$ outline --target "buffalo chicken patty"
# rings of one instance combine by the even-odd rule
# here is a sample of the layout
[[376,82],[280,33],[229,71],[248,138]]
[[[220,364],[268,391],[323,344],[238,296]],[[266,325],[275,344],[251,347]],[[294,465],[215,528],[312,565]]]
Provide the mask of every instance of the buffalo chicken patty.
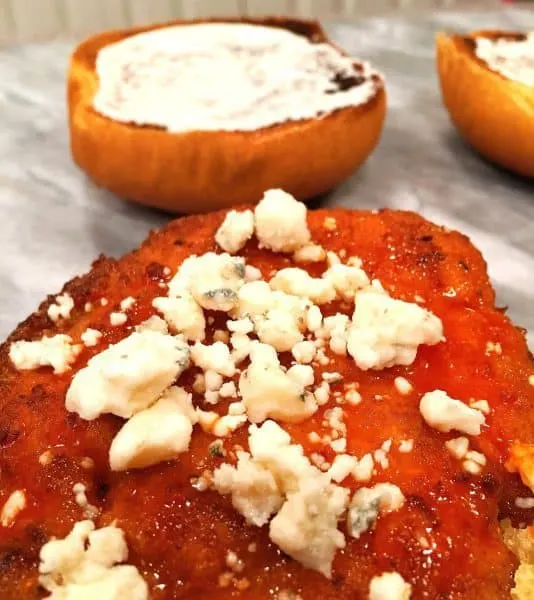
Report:
[[[181,218],[149,236],[141,248],[119,260],[99,257],[88,274],[74,279],[19,326],[0,349],[0,598],[64,598],[75,572],[44,564],[52,538],[65,539],[76,525],[88,528],[79,550],[88,559],[88,530],[118,533],[126,547],[95,571],[95,582],[123,562],[131,571],[120,571],[131,587],[118,588],[105,598],[197,599],[334,599],[347,598],[509,599],[519,561],[500,538],[499,519],[532,524],[533,503],[515,500],[530,497],[528,465],[520,459],[534,441],[534,365],[523,334],[496,305],[483,258],[465,236],[431,224],[416,214],[387,210],[376,212],[336,209],[305,212],[292,198],[271,190],[256,209]],[[297,306],[297,319],[286,323],[284,314],[238,310],[244,284],[265,281],[284,307]],[[339,264],[355,267],[353,289],[332,285],[325,274]],[[413,347],[406,343],[406,331],[420,318]],[[179,298],[177,314],[158,298]],[[135,343],[137,358],[117,376]],[[406,321],[390,322],[391,311],[406,311]],[[272,338],[275,317],[288,328]],[[106,365],[108,347],[115,353],[113,367]],[[42,346],[17,344],[51,338]],[[150,437],[141,450],[136,435]],[[137,382],[146,369],[152,379]],[[156,359],[149,353],[159,344]]]

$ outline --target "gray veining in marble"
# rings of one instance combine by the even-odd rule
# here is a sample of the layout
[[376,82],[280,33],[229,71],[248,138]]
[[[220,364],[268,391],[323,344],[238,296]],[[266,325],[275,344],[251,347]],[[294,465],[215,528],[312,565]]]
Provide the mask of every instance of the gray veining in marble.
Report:
[[[534,184],[498,170],[478,157],[456,135],[441,104],[434,67],[434,33],[440,29],[467,30],[488,27],[534,30],[534,13],[513,9],[497,12],[435,14],[416,19],[401,18],[364,20],[356,24],[331,24],[328,28],[333,38],[353,54],[372,61],[386,76],[390,108],[381,144],[363,169],[321,203],[362,208],[393,207],[415,210],[434,221],[465,232],[484,253],[501,304],[509,305],[511,318],[530,330],[530,342],[534,343]],[[6,336],[20,320],[32,312],[47,293],[58,291],[65,281],[88,269],[92,260],[100,253],[118,256],[138,245],[150,229],[167,221],[168,215],[128,204],[91,184],[72,164],[69,156],[64,98],[66,66],[72,43],[57,42],[16,47],[0,51],[0,192],[0,339]]]

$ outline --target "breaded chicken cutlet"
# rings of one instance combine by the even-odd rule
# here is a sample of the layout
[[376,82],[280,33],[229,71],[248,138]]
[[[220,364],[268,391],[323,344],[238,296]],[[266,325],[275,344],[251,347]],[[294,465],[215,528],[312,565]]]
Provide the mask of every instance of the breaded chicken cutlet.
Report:
[[[178,219],[149,237],[140,249],[117,261],[101,256],[88,273],[68,283],[59,296],[51,296],[0,347],[0,596],[3,600],[42,598],[220,599],[493,599],[510,598],[519,561],[501,538],[499,520],[532,524],[534,430],[534,364],[521,331],[497,308],[483,258],[464,235],[445,230],[408,211],[310,210],[281,191],[270,191],[256,208]],[[516,597],[527,598],[524,583],[517,582]]]

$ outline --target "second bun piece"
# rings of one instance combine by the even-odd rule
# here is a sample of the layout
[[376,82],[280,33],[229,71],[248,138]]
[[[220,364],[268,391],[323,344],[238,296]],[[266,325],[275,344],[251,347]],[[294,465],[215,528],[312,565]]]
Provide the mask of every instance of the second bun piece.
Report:
[[68,88],[71,149],[75,162],[98,184],[130,200],[178,212],[202,212],[244,202],[259,201],[264,189],[282,187],[301,200],[322,194],[340,183],[364,162],[379,140],[386,109],[386,99],[382,78],[367,65],[353,60],[331,43],[317,22],[272,18],[260,20],[175,22],[156,26],[104,33],[84,41],[75,51],[71,60]]
[[484,157],[523,176],[534,177],[534,32],[529,35],[515,32],[493,31],[477,31],[466,36],[439,34],[437,38],[437,58],[439,75],[444,102],[454,124],[464,138]]

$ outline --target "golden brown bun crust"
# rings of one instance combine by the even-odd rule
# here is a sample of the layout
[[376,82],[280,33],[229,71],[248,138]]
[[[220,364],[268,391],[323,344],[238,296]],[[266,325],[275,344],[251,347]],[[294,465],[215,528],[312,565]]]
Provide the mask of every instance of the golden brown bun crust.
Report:
[[504,37],[517,38],[519,34],[499,31],[476,31],[465,37],[440,33],[437,37],[437,63],[444,103],[454,124],[463,137],[484,157],[516,173],[529,177],[534,177],[534,88],[512,81],[493,71],[482,61],[476,57],[474,50],[474,39],[481,36],[494,39]]
[[[96,56],[102,47],[143,31],[171,25],[206,21],[175,21],[159,25],[107,32],[84,41],[72,54],[68,84],[68,97],[71,150],[74,160],[98,184],[122,196],[140,203],[179,212],[203,212],[240,203],[258,201],[267,188],[281,187],[299,199],[307,199],[325,192],[339,184],[363,163],[378,142],[386,110],[386,96],[382,85],[376,95],[364,105],[341,109],[323,118],[284,123],[250,132],[205,132],[197,131],[175,134],[156,127],[142,127],[126,124],[104,117],[92,109],[92,102],[98,83],[95,68]],[[317,22],[270,18],[266,19],[247,19],[242,22],[282,27],[303,34],[315,41],[329,41]]]

